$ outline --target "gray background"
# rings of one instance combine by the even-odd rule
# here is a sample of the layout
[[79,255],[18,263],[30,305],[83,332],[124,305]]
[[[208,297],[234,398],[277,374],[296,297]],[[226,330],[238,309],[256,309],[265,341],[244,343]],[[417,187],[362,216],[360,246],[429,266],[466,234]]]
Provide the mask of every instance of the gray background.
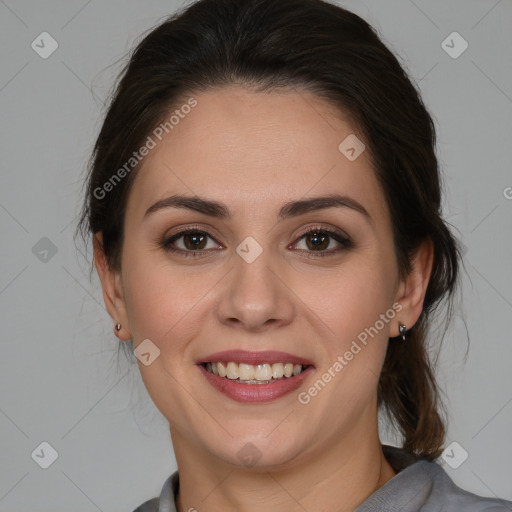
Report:
[[[178,7],[177,1],[25,1],[1,0],[0,5],[0,61],[1,155],[0,226],[2,232],[0,286],[1,336],[0,458],[1,462],[0,511],[130,511],[143,501],[158,494],[166,477],[175,469],[167,423],[151,402],[141,382],[137,367],[122,359],[117,367],[117,340],[111,332],[112,323],[105,310],[97,277],[88,280],[90,253],[73,242],[74,225],[81,200],[80,191],[85,165],[101,122],[102,104],[120,68],[119,60],[140,35]],[[470,454],[457,470],[441,462],[456,483],[478,494],[512,499],[512,340],[512,199],[512,78],[512,2],[508,0],[407,1],[403,0],[340,2],[368,20],[400,58],[418,84],[439,130],[439,157],[446,176],[446,217],[459,231],[467,250],[462,304],[470,338],[468,358],[463,361],[468,343],[464,324],[459,316],[446,336],[438,368],[440,382],[446,391],[450,419],[447,443],[455,441]],[[43,440],[51,444],[60,455],[48,469],[42,469],[30,456]],[[48,31],[60,46],[51,56],[43,60],[30,46],[42,31]],[[440,45],[451,32],[458,31],[470,46],[461,56],[453,60]],[[43,253],[49,246],[46,236],[58,251]]]

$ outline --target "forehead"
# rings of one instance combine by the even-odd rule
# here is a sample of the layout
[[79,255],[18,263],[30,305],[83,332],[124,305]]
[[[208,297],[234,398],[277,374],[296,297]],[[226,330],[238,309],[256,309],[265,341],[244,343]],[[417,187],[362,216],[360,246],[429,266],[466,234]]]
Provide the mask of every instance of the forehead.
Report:
[[353,128],[338,109],[309,92],[296,90],[262,93],[236,87],[227,87],[191,95],[197,103],[193,108],[181,110],[181,116],[174,116],[172,127],[162,131],[161,140],[153,135],[155,146],[144,159],[139,169],[129,198],[127,215],[141,217],[152,203],[175,193],[207,197],[227,203],[234,212],[257,208],[276,209],[284,202],[309,196],[337,192],[350,195],[362,202],[377,215],[381,214],[383,198],[372,168],[369,152],[364,150],[354,161],[339,149],[344,140],[357,141]]

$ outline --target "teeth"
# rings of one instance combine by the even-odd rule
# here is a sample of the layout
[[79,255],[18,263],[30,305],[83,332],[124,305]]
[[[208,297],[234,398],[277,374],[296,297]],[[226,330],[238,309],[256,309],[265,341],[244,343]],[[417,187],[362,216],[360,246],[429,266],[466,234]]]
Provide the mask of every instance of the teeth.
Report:
[[[227,374],[225,365],[221,362],[218,362],[216,365],[217,366],[218,374],[221,377],[226,377]],[[209,363],[212,364],[212,368],[215,364],[213,363]]]
[[260,364],[255,366],[255,380],[270,380],[272,377],[272,368],[270,364]]
[[246,364],[241,363],[240,365],[239,363],[239,376],[240,380],[253,380],[255,376],[255,371],[254,366]]
[[227,365],[226,374],[227,378],[234,380],[239,378],[239,365],[233,362],[228,362]]
[[282,378],[284,375],[284,367],[283,363],[274,363],[272,366],[273,374],[274,375],[272,375],[274,379]]
[[285,377],[288,378],[298,375],[305,369],[301,364],[286,363],[262,364],[253,365],[242,363],[238,364],[234,362],[230,361],[228,362],[209,362],[205,364],[206,370],[221,377],[226,377],[232,380],[238,380],[246,383],[267,382]]

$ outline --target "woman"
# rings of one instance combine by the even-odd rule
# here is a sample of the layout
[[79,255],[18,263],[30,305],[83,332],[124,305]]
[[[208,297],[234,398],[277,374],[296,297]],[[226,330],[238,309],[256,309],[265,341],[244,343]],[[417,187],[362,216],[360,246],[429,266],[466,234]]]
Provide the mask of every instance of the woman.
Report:
[[[367,23],[353,13],[320,0],[200,0],[150,32],[136,48],[116,90],[95,147],[81,227],[93,235],[96,266],[116,336],[134,347],[143,381],[155,405],[168,420],[178,468],[164,484],[161,495],[139,506],[135,512],[293,510],[324,511],[511,510],[511,502],[476,496],[457,487],[435,461],[443,451],[445,431],[434,374],[427,353],[427,331],[440,304],[449,306],[458,281],[459,249],[440,213],[440,184],[433,122],[403,69]],[[402,438],[401,449],[380,444],[378,410],[387,411]]]

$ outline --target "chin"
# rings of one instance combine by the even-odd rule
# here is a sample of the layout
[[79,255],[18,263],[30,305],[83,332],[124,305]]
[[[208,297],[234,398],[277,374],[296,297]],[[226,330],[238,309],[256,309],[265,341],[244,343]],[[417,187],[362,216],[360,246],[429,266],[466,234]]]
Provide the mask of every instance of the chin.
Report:
[[[210,452],[225,462],[238,468],[246,468],[253,471],[267,471],[271,468],[275,469],[280,467],[284,469],[296,465],[298,462],[299,455],[306,449],[298,446],[290,436],[282,437],[275,436],[274,438],[258,436],[241,436],[237,438],[230,439],[230,442],[223,445],[217,444],[211,447]],[[223,450],[219,450],[219,446],[222,446]]]

